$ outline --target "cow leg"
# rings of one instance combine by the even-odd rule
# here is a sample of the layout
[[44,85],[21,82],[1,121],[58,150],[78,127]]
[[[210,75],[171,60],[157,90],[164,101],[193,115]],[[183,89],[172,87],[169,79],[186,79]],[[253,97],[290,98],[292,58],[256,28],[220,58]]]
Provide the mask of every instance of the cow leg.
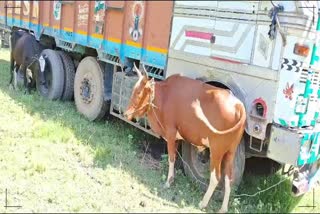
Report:
[[207,207],[209,201],[220,179],[221,163],[221,159],[223,158],[220,158],[219,154],[212,154],[212,151],[210,151],[210,170],[211,168],[210,180],[208,188],[202,200],[199,204],[200,209]]
[[32,84],[33,84],[33,80],[34,76],[32,70],[29,68],[26,69],[27,83],[27,88],[29,93],[31,92]]
[[[14,65],[13,50],[11,50],[10,59],[10,76],[9,85],[12,84],[13,79]],[[12,44],[11,45],[12,47]]]
[[168,189],[173,182],[174,180],[174,166],[176,158],[176,152],[178,144],[177,144],[175,139],[176,136],[174,135],[167,140],[168,156],[169,167],[167,180],[164,187]]
[[224,160],[224,164],[225,168],[224,171],[225,187],[225,191],[222,205],[218,213],[226,213],[228,210],[228,205],[230,196],[231,188],[231,182],[233,171],[233,165],[234,153],[228,152],[225,156],[223,162]]
[[13,73],[14,74],[13,77],[13,87],[16,89],[18,89],[18,76],[21,71],[20,71],[22,66],[20,64],[20,66],[16,64],[15,65]]
[[26,67],[23,63],[20,68],[23,75],[24,80],[25,94],[28,92],[30,95],[30,89],[29,91],[28,87],[27,72],[26,74],[27,70],[26,72]]
[[14,69],[10,71],[10,75],[9,86],[10,89],[15,89],[16,87],[16,76],[18,68],[18,66],[16,63],[13,68]]

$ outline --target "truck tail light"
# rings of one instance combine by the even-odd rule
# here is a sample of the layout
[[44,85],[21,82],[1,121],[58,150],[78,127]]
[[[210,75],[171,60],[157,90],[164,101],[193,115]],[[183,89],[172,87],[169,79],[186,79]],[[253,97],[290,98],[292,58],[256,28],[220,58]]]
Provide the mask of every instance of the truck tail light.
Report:
[[296,43],[294,47],[294,54],[302,56],[307,57],[309,53],[309,46],[297,43]]

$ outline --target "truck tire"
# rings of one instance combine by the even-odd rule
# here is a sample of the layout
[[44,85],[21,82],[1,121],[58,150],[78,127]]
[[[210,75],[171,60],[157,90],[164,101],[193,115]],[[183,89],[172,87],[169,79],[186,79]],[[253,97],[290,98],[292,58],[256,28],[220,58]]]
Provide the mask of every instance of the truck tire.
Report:
[[[50,49],[46,49],[41,52],[41,54],[44,58],[46,63],[44,72],[45,74],[45,83],[43,84],[40,83],[39,74],[37,76],[37,80],[36,82],[37,88],[41,96],[43,96],[49,99],[50,100],[56,100],[60,99],[62,95],[64,82],[65,78],[62,60],[61,59],[59,55],[56,51]],[[40,70],[39,68],[39,72],[41,72]]]
[[96,121],[101,119],[105,116],[107,109],[107,103],[104,99],[104,82],[103,69],[94,57],[88,56],[83,59],[79,64],[75,75],[74,88],[74,97],[77,110],[89,120],[92,121]]
[[[189,143],[183,141],[182,148],[183,168],[186,175],[195,181],[199,181],[202,190],[206,191],[209,183],[209,179],[210,175],[209,168],[210,164],[209,157],[209,149],[207,149],[208,154],[206,162],[199,160],[197,148]],[[232,187],[235,191],[241,182],[244,171],[245,165],[245,149],[244,140],[243,138],[237,149],[234,160],[234,174]],[[220,181],[217,187],[217,191],[214,192],[214,197],[217,197],[220,201],[223,197],[224,191],[224,179],[220,179]]]
[[72,59],[69,55],[62,51],[57,51],[63,63],[65,79],[64,84],[63,92],[61,98],[61,100],[66,101],[72,100],[73,99],[74,91],[74,86],[75,70],[75,66]]

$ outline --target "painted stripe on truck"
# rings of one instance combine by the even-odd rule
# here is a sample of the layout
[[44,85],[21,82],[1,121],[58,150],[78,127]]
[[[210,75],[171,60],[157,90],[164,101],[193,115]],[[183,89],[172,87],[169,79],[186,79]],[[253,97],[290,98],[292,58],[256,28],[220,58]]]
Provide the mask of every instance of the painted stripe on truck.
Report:
[[87,32],[85,31],[79,30],[78,29],[77,34],[83,35],[87,35]]
[[[8,17],[7,22],[9,26],[16,25],[14,26],[26,27],[31,29],[35,31],[35,34],[39,34],[42,28],[45,28],[44,34],[58,37],[58,38],[68,42],[74,42],[80,45],[86,46],[99,49],[101,46],[104,52],[112,55],[119,56],[122,61],[124,60],[124,57],[128,57],[140,60],[145,63],[151,66],[158,67],[156,68],[164,69],[166,65],[168,51],[169,50],[151,46],[148,46],[143,49],[141,44],[128,40],[124,43],[121,43],[121,39],[117,38],[108,37],[108,39],[103,39],[103,34],[96,34],[88,35],[87,32],[79,30],[75,32],[69,31],[71,29],[60,29],[60,26],[56,25],[50,28],[48,23],[35,24],[36,21],[30,25],[31,22],[23,22],[22,20]],[[0,20],[5,20],[5,16],[0,16]],[[72,33],[72,36],[69,34]]]
[[108,41],[116,43],[121,44],[121,40],[117,38],[109,37],[108,36]]
[[150,51],[157,52],[163,54],[167,54],[168,52],[168,50],[166,49],[164,49],[156,47],[151,46],[147,46],[147,50]]

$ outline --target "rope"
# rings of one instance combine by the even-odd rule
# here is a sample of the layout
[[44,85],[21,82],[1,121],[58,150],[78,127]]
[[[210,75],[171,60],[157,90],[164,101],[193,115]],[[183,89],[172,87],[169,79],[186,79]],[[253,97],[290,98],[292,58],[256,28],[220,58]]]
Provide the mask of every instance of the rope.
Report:
[[270,28],[268,33],[269,37],[271,40],[275,39],[276,33],[276,27],[278,27],[279,31],[280,34],[283,42],[283,46],[287,45],[286,44],[286,38],[282,29],[280,25],[280,22],[278,17],[278,13],[284,11],[284,7],[281,5],[275,5],[271,0],[273,7],[269,12],[269,16],[272,20],[271,21]]
[[[253,194],[245,194],[247,193],[241,194],[237,194],[231,195],[229,196],[236,197],[255,197],[259,194],[267,191],[279,185],[288,179],[286,177],[278,182],[268,187]],[[183,159],[178,150],[177,152],[178,154],[183,163],[189,168],[189,170],[194,178],[195,178],[196,182],[198,182],[208,187],[208,184],[205,183],[196,177],[191,169],[191,168],[187,162],[183,160]],[[221,190],[217,190],[217,189],[214,191],[221,192],[222,192]]]
[[281,180],[275,184],[274,184],[267,188],[259,191],[253,194],[245,194],[233,195],[233,197],[254,197],[261,193],[269,190],[279,185],[288,179],[286,178],[285,178]]
[[[155,116],[157,121],[163,130],[165,130],[164,129],[154,110],[154,108],[156,108],[158,107],[153,104],[154,96],[154,81],[152,84],[152,94],[149,99],[149,102],[145,105],[141,107],[135,111],[130,114],[132,114],[136,112],[149,105],[151,108]],[[278,182],[268,187],[253,194],[246,194],[232,195],[230,196],[237,197],[254,197],[261,193],[265,192],[279,185],[288,179],[286,177]],[[190,165],[183,159],[179,151],[177,149],[176,151],[185,166],[186,165],[189,169],[189,170],[196,181],[207,187],[208,187],[208,184],[205,183],[196,177],[191,169]],[[214,191],[221,192],[223,191],[217,190]]]
[[191,168],[187,162],[183,160],[183,159],[179,151],[177,149],[177,152],[179,156],[182,161],[189,169],[189,170],[194,178],[195,178],[196,181],[206,186],[206,187],[209,185],[200,180],[194,175],[193,170],[191,170]]
[[32,57],[33,61],[27,66],[27,70],[35,61],[38,61],[38,58],[36,57]]

